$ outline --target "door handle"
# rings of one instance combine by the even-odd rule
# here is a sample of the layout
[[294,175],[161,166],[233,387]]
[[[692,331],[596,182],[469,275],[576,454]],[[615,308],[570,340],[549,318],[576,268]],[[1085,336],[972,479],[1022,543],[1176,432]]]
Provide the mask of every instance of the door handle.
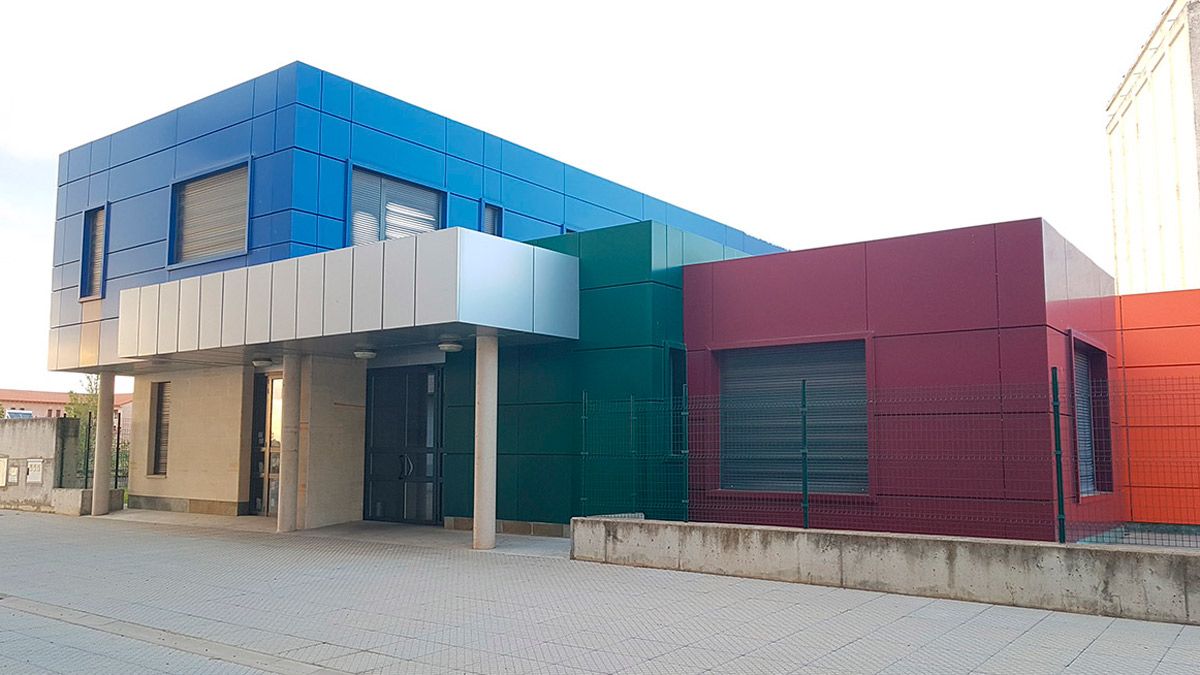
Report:
[[403,480],[410,476],[415,469],[415,465],[414,464],[407,454],[403,455],[404,461],[404,470],[399,479]]

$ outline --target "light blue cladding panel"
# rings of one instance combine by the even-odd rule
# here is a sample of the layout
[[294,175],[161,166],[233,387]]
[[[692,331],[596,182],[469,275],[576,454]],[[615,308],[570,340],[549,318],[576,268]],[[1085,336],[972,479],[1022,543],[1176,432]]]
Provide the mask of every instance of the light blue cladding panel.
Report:
[[176,143],[177,111],[172,111],[113,134],[110,143],[110,165],[115,166],[171,147]]
[[254,113],[254,81],[249,81],[184,106],[177,111],[177,142],[183,142],[224,128],[251,118]]
[[[502,208],[503,237],[520,240],[537,239],[570,230],[587,230],[641,220],[655,220],[710,239],[714,244],[756,255],[780,250],[764,241],[508,141],[302,63],[294,63],[64,153],[59,160],[53,284],[62,299],[78,284],[85,211],[107,204],[109,216],[105,318],[115,317],[120,289],[345,247],[347,182],[353,165],[445,192],[445,225],[477,229],[483,204]],[[248,249],[245,253],[197,265],[168,266],[173,184],[245,161],[250,161]],[[55,314],[60,319],[76,315],[69,310]]]
[[175,164],[175,178],[183,179],[224,167],[249,158],[251,149],[251,122],[245,121],[181,144],[176,147]]
[[483,195],[483,181],[484,169],[480,165],[450,156],[448,155],[446,169],[446,185],[449,192],[467,197],[478,199]]
[[110,254],[129,248],[167,239],[171,205],[171,190],[165,187],[133,197],[114,202],[110,205],[108,215],[109,222],[107,247]]
[[447,120],[447,150],[450,154],[472,163],[480,165],[484,164],[484,132],[452,120]]
[[167,256],[167,242],[164,240],[109,253],[107,257],[106,278],[113,279],[129,275],[149,272],[161,268]]
[[321,110],[347,120],[351,117],[352,85],[350,81],[327,72],[322,72]]
[[447,197],[447,208],[446,225],[450,227],[460,227],[474,230],[478,230],[480,221],[479,202],[476,200],[468,199],[452,194]]
[[345,198],[346,176],[346,166],[345,162],[323,156],[319,158],[318,175],[317,211],[319,215],[340,220],[345,217],[346,207]]
[[319,150],[321,154],[331,157],[342,158],[349,157],[350,149],[350,123],[344,119],[325,114],[321,116]]
[[354,123],[351,135],[351,161],[388,175],[439,189],[444,189],[446,157],[444,153]]
[[353,85],[352,115],[355,122],[387,134],[413,142],[437,150],[444,151],[446,147],[446,119],[440,116],[384,94],[359,85]]
[[96,173],[108,169],[110,164],[111,137],[106,137],[89,144],[91,145],[90,158],[90,173]]

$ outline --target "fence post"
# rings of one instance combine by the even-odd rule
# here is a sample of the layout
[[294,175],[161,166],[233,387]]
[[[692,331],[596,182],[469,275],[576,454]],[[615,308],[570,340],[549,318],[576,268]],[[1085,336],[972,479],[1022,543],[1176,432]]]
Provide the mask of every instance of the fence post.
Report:
[[1060,400],[1058,373],[1058,367],[1051,367],[1053,423],[1055,463],[1057,490],[1057,527],[1058,543],[1066,543],[1066,526],[1062,455]]
[[92,446],[94,442],[93,429],[93,414],[89,411],[86,422],[85,451],[84,455],[83,476],[83,488],[86,489],[90,488],[89,475],[91,470]]
[[808,477],[808,460],[807,403],[806,380],[801,379],[801,400],[800,404],[801,416],[801,460],[802,482],[802,498],[803,528],[809,528],[809,500]]
[[581,481],[581,493],[580,497],[581,515],[592,515],[587,508],[588,497],[587,495],[589,482],[588,471],[589,467],[588,446],[588,435],[587,431],[588,419],[588,395],[586,391],[583,391],[581,405],[581,472],[582,476]]
[[116,416],[116,431],[115,436],[113,469],[113,488],[118,490],[119,486],[120,466],[121,414],[118,412]]

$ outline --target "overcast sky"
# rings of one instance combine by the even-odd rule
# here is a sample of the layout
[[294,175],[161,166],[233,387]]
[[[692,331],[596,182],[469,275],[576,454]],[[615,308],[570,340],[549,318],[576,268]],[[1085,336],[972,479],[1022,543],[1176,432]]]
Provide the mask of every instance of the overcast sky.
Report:
[[4,97],[0,110],[0,276],[5,312],[0,387],[65,389],[77,385],[78,376],[45,373],[56,170],[58,153],[299,59],[794,249],[1035,216],[1044,217],[1106,269],[1113,269],[1105,124],[1106,103],[1169,2],[1165,0],[1011,0],[1001,3],[954,0],[858,0],[854,2],[505,2],[271,3],[205,1],[183,13],[167,2],[9,3],[0,42]]

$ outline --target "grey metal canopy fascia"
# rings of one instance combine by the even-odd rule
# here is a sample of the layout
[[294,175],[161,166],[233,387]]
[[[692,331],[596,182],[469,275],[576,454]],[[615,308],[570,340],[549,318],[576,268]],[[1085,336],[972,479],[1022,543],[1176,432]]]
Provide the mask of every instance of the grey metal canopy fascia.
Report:
[[404,342],[435,340],[439,326],[451,332],[481,328],[533,337],[579,339],[579,270],[576,257],[461,228],[444,230],[125,290],[120,293],[116,364],[176,355],[182,360],[207,361],[201,353],[210,350],[238,359],[251,349],[286,345],[343,346],[378,335]]

